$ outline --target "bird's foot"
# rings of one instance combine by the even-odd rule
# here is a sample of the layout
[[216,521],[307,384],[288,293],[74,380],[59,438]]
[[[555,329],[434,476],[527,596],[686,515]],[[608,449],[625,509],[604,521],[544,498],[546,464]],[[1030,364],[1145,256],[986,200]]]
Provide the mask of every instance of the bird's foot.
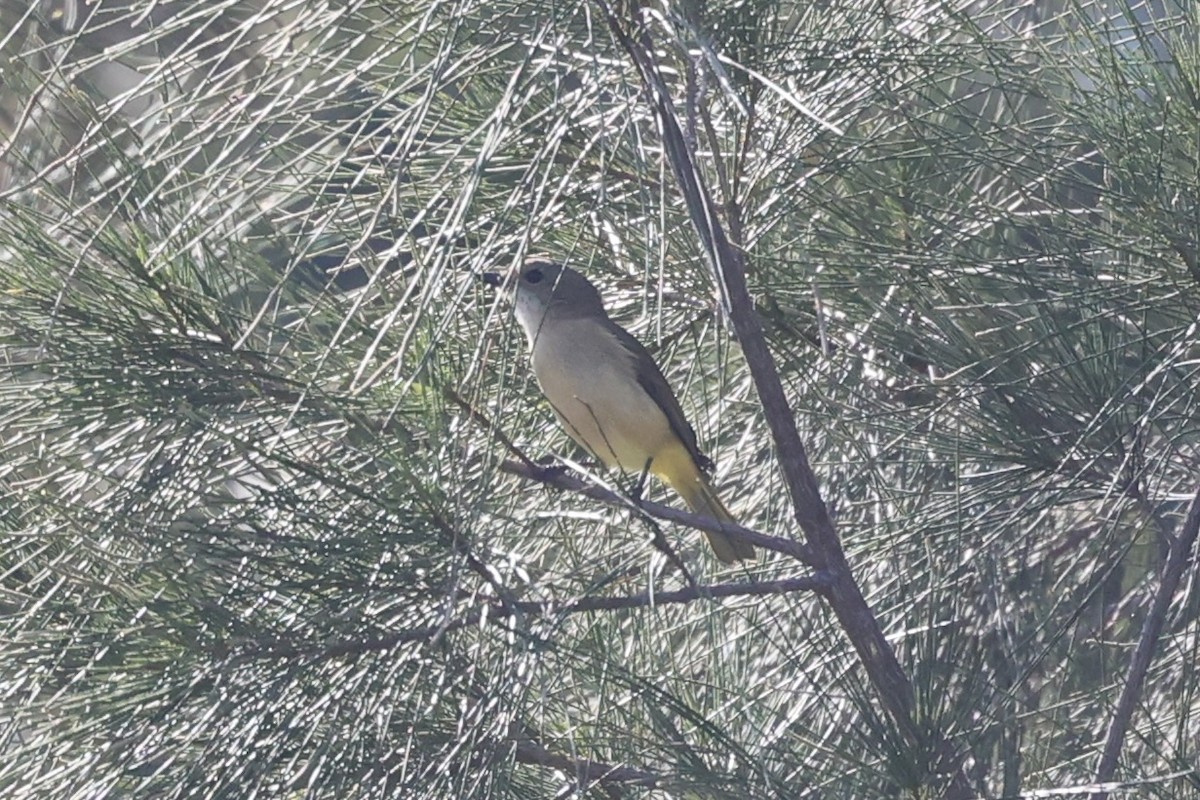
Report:
[[559,462],[554,456],[547,455],[539,458],[534,461],[534,478],[543,482],[552,482],[557,478],[567,473],[567,467]]

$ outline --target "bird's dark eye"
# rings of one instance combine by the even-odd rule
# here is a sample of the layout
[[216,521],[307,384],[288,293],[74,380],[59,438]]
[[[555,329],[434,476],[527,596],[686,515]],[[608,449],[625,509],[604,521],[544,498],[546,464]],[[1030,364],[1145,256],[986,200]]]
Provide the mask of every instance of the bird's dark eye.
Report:
[[525,278],[526,281],[532,284],[538,284],[543,278],[543,272],[537,268],[526,273]]

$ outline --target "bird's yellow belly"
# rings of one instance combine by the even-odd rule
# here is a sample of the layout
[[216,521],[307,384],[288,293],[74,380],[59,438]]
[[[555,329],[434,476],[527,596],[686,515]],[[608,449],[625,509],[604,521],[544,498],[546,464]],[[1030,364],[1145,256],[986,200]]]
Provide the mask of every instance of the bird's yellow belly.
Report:
[[607,466],[616,467],[630,473],[639,473],[670,443],[673,435],[665,414],[637,381],[632,360],[615,341],[592,330],[584,332],[565,325],[554,337],[540,337],[534,352],[533,367],[540,386],[563,426],[571,437]]

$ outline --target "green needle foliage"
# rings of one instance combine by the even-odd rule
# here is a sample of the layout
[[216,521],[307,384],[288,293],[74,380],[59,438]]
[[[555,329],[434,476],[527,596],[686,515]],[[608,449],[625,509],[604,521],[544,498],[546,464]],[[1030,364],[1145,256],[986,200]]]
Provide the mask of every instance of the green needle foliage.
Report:
[[[980,798],[1088,794],[1140,632],[1200,476],[1200,16],[1191,0],[776,3],[760,0],[683,3],[228,0],[218,3],[0,0],[0,794],[7,798],[860,798],[953,796],[955,774]],[[762,410],[668,162],[652,99],[609,24],[612,15],[652,54],[727,232],[746,255],[749,289],[857,582],[911,682],[916,739],[898,728],[847,635],[818,593],[783,590],[709,598],[650,543],[661,532],[699,585],[787,582],[812,571],[781,552],[729,570],[708,556],[697,532],[514,474],[524,461],[559,455],[596,483],[625,495],[639,477],[601,473],[569,444],[541,400],[507,309],[477,278],[539,251],[570,261],[600,284],[612,313],[655,352],[714,461],[723,498],[746,527],[801,540]],[[1144,797],[1200,797],[1199,591],[1190,569],[1169,607],[1114,778]],[[648,499],[677,503],[653,484]]]

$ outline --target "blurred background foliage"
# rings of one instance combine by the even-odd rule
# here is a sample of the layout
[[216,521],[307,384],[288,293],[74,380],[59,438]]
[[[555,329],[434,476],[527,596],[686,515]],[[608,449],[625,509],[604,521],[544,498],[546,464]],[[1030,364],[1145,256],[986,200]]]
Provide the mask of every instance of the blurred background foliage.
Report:
[[[538,251],[566,259],[598,281],[614,314],[658,355],[711,455],[728,505],[747,526],[797,538],[753,387],[724,322],[635,71],[609,33],[601,3],[495,2],[0,0],[0,787],[7,798],[936,797],[945,784],[894,732],[848,643],[818,599],[798,593],[582,614],[555,610],[577,598],[678,588],[639,517],[502,473],[500,431],[531,457],[576,457],[528,378],[520,333],[475,276]],[[748,254],[749,282],[813,462],[859,580],[916,688],[918,724],[950,738],[979,797],[1086,791],[1164,551],[1200,475],[1200,12],[1191,0],[895,0],[618,5],[644,28],[729,229]],[[1189,576],[1175,602],[1117,774],[1145,797],[1200,797],[1196,580]],[[777,555],[723,574],[691,530],[665,529],[702,581],[795,578],[805,567]],[[547,612],[486,616],[514,599],[547,602]]]

